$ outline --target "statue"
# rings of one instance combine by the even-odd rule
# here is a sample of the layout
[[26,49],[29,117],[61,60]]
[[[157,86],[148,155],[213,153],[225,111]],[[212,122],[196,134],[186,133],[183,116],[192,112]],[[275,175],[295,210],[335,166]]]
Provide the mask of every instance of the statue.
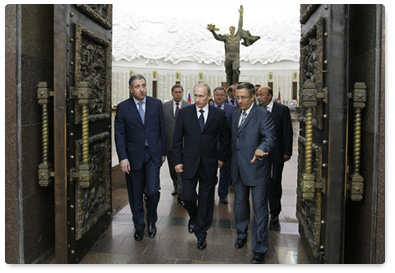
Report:
[[225,44],[225,68],[227,83],[228,87],[239,82],[240,69],[240,42],[242,38],[243,40],[242,44],[245,46],[250,46],[260,38],[260,36],[255,36],[251,35],[249,31],[242,30],[243,22],[243,7],[241,4],[239,11],[240,14],[238,28],[235,35],[235,27],[233,26],[229,27],[230,35],[228,34],[221,35],[216,33],[219,29],[212,24],[208,24],[207,28],[213,35],[216,40],[223,41]]

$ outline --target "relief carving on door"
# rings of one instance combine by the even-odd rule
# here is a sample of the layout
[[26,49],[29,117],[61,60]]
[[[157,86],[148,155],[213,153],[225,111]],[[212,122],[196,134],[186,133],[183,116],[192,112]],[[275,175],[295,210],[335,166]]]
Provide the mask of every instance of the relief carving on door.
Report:
[[[75,67],[74,76],[75,86],[79,86],[81,82],[86,82],[89,92],[88,110],[88,145],[89,157],[88,161],[89,171],[89,182],[77,188],[75,193],[76,207],[76,240],[81,239],[89,230],[111,207],[111,136],[109,132],[101,132],[95,135],[89,135],[96,130],[91,129],[99,122],[111,120],[111,57],[110,42],[108,42],[83,26],[76,24],[75,39]],[[75,104],[74,122],[76,125],[82,123],[83,130],[82,139],[75,140],[75,166],[82,166],[84,162],[84,128],[83,107],[76,99]]]
[[[299,223],[303,228],[304,233],[315,257],[319,256],[320,239],[321,229],[321,214],[322,190],[325,186],[325,180],[322,176],[322,148],[314,144],[312,146],[313,150],[312,157],[312,171],[315,175],[313,189],[314,197],[310,199],[306,199],[302,198],[304,189],[300,186],[297,189],[297,216]],[[299,155],[298,160],[298,186],[302,185],[305,166],[304,153],[305,155],[305,145],[306,141],[304,137],[299,136],[298,143],[298,151]]]
[[[323,76],[325,61],[324,60],[324,53],[323,38],[325,34],[323,32],[323,19],[320,19],[301,39],[300,49],[301,47],[300,67],[301,65],[300,74],[300,86],[304,89],[308,86],[315,84],[315,89],[317,89],[317,98],[323,91]],[[313,114],[313,125],[319,129],[323,129],[323,102],[318,99],[316,106],[312,108]],[[306,112],[299,113],[300,120],[305,122],[306,116]],[[301,102],[303,102],[304,97],[302,91]],[[305,108],[301,108],[302,111]]]
[[[76,27],[76,40],[75,44],[76,48],[75,69],[75,85],[82,81],[88,82],[88,86],[91,90],[89,97],[89,121],[94,122],[98,120],[106,119],[110,118],[111,109],[110,105],[111,98],[111,94],[110,90],[111,86],[111,76],[110,72],[111,62],[111,53],[109,43],[94,33],[82,26],[77,24]],[[81,121],[82,112],[81,111],[81,106],[76,102],[75,124],[79,124]]]
[[[111,177],[109,166],[103,166],[103,163],[109,165],[111,164],[111,147],[110,143],[111,139],[110,133],[105,132],[89,138],[89,152],[90,158],[89,162],[91,177],[91,182],[89,188],[77,187],[76,194],[76,240],[79,240],[96,222],[111,206]],[[76,143],[76,164],[77,166],[82,164],[82,140],[78,140]]]

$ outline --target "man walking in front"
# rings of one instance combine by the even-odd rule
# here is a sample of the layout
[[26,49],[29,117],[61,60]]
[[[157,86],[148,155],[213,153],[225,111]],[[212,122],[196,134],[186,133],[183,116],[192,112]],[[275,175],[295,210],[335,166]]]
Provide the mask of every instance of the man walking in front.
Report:
[[267,228],[268,216],[267,191],[270,175],[270,162],[268,155],[272,150],[276,141],[274,124],[269,112],[254,104],[255,98],[255,91],[254,86],[250,83],[242,83],[237,86],[236,97],[240,108],[233,112],[232,123],[232,163],[231,170],[234,186],[235,204],[234,202],[235,220],[237,235],[235,247],[239,248],[243,247],[247,240],[248,231],[248,227],[250,219],[250,209],[249,196],[251,191],[253,205],[254,219],[252,234],[252,249],[254,253],[252,263],[262,263],[265,255],[268,249],[268,232]]
[[165,160],[167,151],[166,146],[166,136],[164,118],[162,104],[160,100],[147,96],[146,81],[142,75],[133,75],[129,81],[129,87],[132,97],[122,102],[118,105],[115,120],[115,141],[121,169],[126,174],[126,181],[130,205],[133,216],[134,225],[136,230],[134,236],[135,240],[140,241],[143,237],[145,225],[144,218],[144,194],[146,198],[146,206],[147,210],[146,215],[148,226],[148,234],[152,238],[156,235],[157,208],[160,196],[160,188],[159,171],[162,164]]
[[[176,173],[182,173],[183,185],[182,199],[190,217],[188,224],[188,229],[190,233],[194,232],[197,239],[197,247],[202,250],[207,246],[206,240],[207,232],[212,223],[214,204],[214,197],[216,181],[217,168],[222,167],[226,152],[229,146],[229,137],[230,131],[226,119],[225,112],[213,106],[208,106],[208,101],[211,95],[210,87],[204,83],[199,83],[194,88],[194,96],[195,104],[181,109],[178,116],[174,133],[173,152]],[[218,135],[220,139],[220,145],[219,152],[217,149]],[[198,193],[195,191],[199,181]]]

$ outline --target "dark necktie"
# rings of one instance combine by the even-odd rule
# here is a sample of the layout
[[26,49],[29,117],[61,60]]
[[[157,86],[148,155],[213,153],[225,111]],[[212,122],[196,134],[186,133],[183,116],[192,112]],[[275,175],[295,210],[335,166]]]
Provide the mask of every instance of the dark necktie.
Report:
[[234,104],[234,99],[231,99],[231,102],[233,106]]
[[199,122],[200,126],[202,132],[203,131],[204,125],[204,115],[203,117],[204,110],[200,109],[202,110],[199,110],[199,111],[201,114],[199,118]]
[[178,114],[180,109],[179,108],[179,102],[176,102],[175,118],[177,121]]

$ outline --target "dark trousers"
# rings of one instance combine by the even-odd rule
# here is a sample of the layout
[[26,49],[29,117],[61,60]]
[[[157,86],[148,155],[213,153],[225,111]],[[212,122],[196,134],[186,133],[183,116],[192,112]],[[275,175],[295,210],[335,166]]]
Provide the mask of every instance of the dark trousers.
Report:
[[[202,161],[200,164],[198,171],[195,176],[191,179],[183,179],[183,187],[182,198],[184,202],[184,206],[187,210],[190,217],[195,223],[194,228],[195,232],[195,236],[199,239],[206,238],[208,229],[211,227],[213,217],[214,203],[214,197],[216,181],[216,177],[208,177],[202,166]],[[199,181],[198,194],[196,189]]]
[[126,174],[126,181],[130,205],[133,216],[133,220],[136,230],[142,230],[145,228],[144,215],[144,200],[143,193],[147,197],[146,204],[147,212],[146,214],[147,222],[156,223],[158,218],[157,213],[157,209],[160,197],[160,188],[159,171],[160,169],[153,161],[148,148],[145,148],[144,161],[142,168],[139,170],[132,170],[130,174]]
[[175,190],[176,189],[179,195],[180,196],[182,192],[182,179],[181,174],[179,174],[175,171],[174,166],[174,160],[172,151],[168,151],[167,157],[169,170],[171,178],[173,182],[173,186]]
[[277,216],[280,214],[281,210],[282,184],[281,186],[282,178],[282,174],[284,166],[284,163],[280,164],[274,163],[273,161],[272,166],[272,174],[269,183],[269,199],[270,215],[273,217]]
[[220,169],[220,177],[218,187],[218,196],[221,198],[226,198],[228,194],[229,189],[231,182],[231,161],[229,160],[225,160],[227,161],[224,161],[223,165]]
[[250,219],[250,190],[251,192],[253,207],[253,214],[254,216],[252,234],[252,248],[253,252],[261,253],[263,254],[267,252],[268,248],[268,211],[267,188],[267,183],[261,186],[246,186],[243,182],[240,173],[238,179],[234,184],[234,195],[235,201],[234,205],[235,223],[238,239],[245,239],[248,235],[248,227]]

